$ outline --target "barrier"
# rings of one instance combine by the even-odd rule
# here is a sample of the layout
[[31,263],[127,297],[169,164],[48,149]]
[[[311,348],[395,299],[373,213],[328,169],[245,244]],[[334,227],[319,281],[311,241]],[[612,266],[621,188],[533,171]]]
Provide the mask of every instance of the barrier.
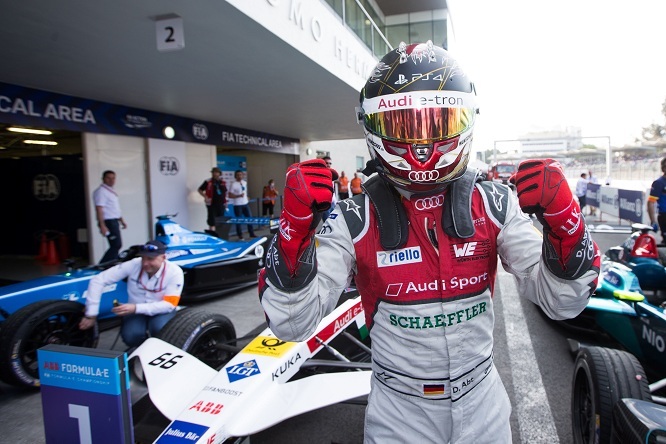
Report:
[[87,444],[130,444],[134,443],[127,357],[124,352],[51,344],[38,349],[38,360],[46,444],[74,443]]
[[216,218],[216,231],[221,238],[228,240],[230,228],[232,224],[250,225],[254,225],[258,227],[263,226],[269,226],[270,232],[272,235],[278,231],[279,222],[279,218],[257,217],[234,217],[224,216]]
[[631,190],[589,183],[586,195],[587,205],[597,207],[600,212],[599,221],[603,220],[603,214],[632,223],[649,223],[649,216],[647,215],[646,192],[635,190]]

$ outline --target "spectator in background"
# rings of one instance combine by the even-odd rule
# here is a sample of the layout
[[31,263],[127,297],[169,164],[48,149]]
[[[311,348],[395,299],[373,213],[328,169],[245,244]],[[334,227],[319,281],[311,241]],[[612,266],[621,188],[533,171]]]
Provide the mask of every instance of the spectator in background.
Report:
[[350,183],[352,195],[354,195],[361,194],[363,190],[361,189],[362,180],[358,175],[358,173],[354,173],[354,176]]
[[204,197],[205,203],[207,210],[207,222],[210,231],[215,231],[216,218],[224,215],[226,204],[226,196],[227,190],[226,183],[221,178],[221,170],[217,167],[212,167],[211,174],[212,177],[204,181],[198,189],[199,194]]
[[666,162],[666,157],[661,160],[661,170],[663,174],[653,182],[651,188],[647,203],[648,213],[653,229],[657,232],[661,229],[662,241],[660,246],[666,246]]
[[[589,172],[588,183],[597,184],[598,184],[598,180],[596,176],[593,176],[593,174],[592,170],[589,170]],[[596,207],[590,206],[590,215],[596,215]]]
[[116,177],[115,171],[107,170],[103,172],[102,183],[93,193],[93,197],[100,233],[108,239],[109,244],[109,248],[101,258],[100,263],[106,262],[117,259],[122,243],[120,228],[126,229],[127,225],[122,217],[118,196],[114,188]]
[[279,193],[277,189],[275,188],[274,179],[270,179],[267,184],[263,189],[262,196],[263,216],[273,218],[274,216],[274,210],[276,199]]
[[582,173],[576,185],[575,193],[578,198],[581,214],[583,214],[584,208],[586,204],[586,198],[587,186],[588,182],[586,173]]
[[[247,193],[247,184],[244,178],[244,172],[240,170],[236,170],[234,174],[235,181],[230,184],[228,195],[233,206],[235,217],[242,217],[251,218],[251,213],[248,205],[249,199]],[[241,224],[236,224],[236,230],[239,240],[243,240]],[[256,238],[252,224],[247,224],[250,238]]]
[[341,171],[340,176],[337,181],[338,187],[338,194],[339,200],[343,200],[349,198],[349,180],[344,171]]

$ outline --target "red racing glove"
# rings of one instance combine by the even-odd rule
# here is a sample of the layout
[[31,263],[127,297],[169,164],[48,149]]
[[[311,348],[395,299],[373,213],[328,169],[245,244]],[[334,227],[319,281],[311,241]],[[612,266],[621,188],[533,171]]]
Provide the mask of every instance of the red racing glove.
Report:
[[293,277],[297,270],[300,258],[310,245],[316,228],[321,219],[321,213],[330,209],[334,191],[333,181],[337,179],[338,173],[328,167],[323,159],[314,159],[291,165],[287,170],[284,194],[284,204],[280,219],[279,238],[277,242],[277,247],[289,273]]
[[509,180],[515,185],[520,206],[524,213],[534,213],[543,226],[544,232],[544,251],[546,263],[551,271],[558,276],[569,279],[577,278],[589,269],[598,249],[587,232],[579,205],[574,199],[560,163],[552,159],[534,159],[521,162],[516,173]]

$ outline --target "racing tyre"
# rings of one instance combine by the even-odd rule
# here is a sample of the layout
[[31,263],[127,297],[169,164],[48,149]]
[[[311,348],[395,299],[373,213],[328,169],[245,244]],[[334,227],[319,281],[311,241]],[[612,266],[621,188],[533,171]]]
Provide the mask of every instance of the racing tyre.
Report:
[[98,326],[84,331],[78,329],[79,322],[83,315],[83,305],[77,302],[58,300],[47,300],[33,303],[22,308],[11,315],[3,324],[0,333],[0,379],[13,385],[39,388],[39,374],[37,350],[43,346],[50,344],[70,345],[84,347],[96,347],[98,338]]
[[199,309],[186,309],[178,312],[163,328],[157,337],[187,352],[213,368],[219,369],[235,355],[236,337],[235,329],[231,321],[224,315],[209,312]]
[[572,430],[575,444],[589,444],[594,443],[605,444],[610,442],[612,425],[612,412],[616,403],[623,398],[632,398],[642,400],[651,400],[648,383],[644,370],[636,358],[630,353],[614,349],[599,347],[587,347],[580,350],[575,361],[572,391]]

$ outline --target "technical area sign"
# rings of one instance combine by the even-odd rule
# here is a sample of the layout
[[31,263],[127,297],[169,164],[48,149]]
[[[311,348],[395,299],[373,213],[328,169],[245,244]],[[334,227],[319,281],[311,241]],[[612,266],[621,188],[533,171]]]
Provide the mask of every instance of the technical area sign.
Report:
[[[161,113],[59,94],[0,82],[0,121],[14,125],[33,126],[82,132],[111,134],[158,139],[168,139],[196,143],[201,143],[297,155],[299,151],[299,140],[291,138]],[[174,137],[166,137],[163,130],[169,126],[175,130]]]

